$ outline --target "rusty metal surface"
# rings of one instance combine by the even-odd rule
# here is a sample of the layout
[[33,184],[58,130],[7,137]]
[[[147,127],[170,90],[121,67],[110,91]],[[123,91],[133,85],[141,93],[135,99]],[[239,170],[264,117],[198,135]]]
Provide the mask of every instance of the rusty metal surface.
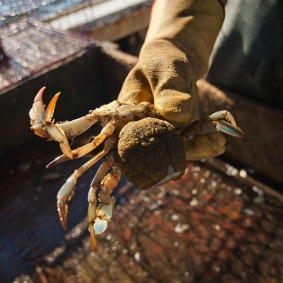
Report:
[[56,195],[58,190],[72,172],[83,160],[68,162],[49,169],[43,167],[59,153],[58,144],[48,143],[40,139],[35,139],[0,161],[0,194],[0,219],[1,223],[0,246],[0,282],[68,283],[83,282],[233,282],[283,282],[283,229],[281,224],[283,219],[282,195],[267,186],[253,180],[245,169],[239,170],[218,159],[213,159],[207,162],[189,162],[187,171],[182,180],[148,191],[137,190],[124,180],[116,194],[117,204],[114,217],[107,231],[98,237],[98,255],[93,252],[87,229],[85,218],[87,210],[87,197],[88,187],[97,168],[93,168],[80,178],[75,194],[69,206],[68,231],[66,232],[61,228],[56,209]]

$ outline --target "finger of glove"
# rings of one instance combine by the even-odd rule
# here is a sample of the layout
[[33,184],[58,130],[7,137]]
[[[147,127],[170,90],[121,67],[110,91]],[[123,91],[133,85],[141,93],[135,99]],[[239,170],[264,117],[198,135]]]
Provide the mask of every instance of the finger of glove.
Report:
[[148,44],[144,48],[137,66],[131,70],[125,80],[119,95],[118,100],[122,103],[139,103],[145,101],[153,103],[160,114],[168,121],[178,124],[184,124],[190,121],[198,120],[198,110],[197,89],[195,81],[191,75],[191,67],[185,54],[168,41],[164,40],[157,40]]
[[129,73],[124,82],[120,92],[118,96],[118,101],[124,104],[128,104],[133,103],[138,104],[142,102],[149,102],[154,103],[153,100],[153,96],[151,88],[148,80],[139,64],[136,65]]
[[192,117],[197,120],[198,116],[198,110],[197,95],[196,78],[192,69],[191,62],[188,61],[187,55],[178,48],[171,42],[167,40],[160,39],[150,42],[143,47],[141,55],[141,62],[145,76],[148,80],[154,99],[154,104],[160,114],[167,120],[179,124],[183,124],[192,121]]
[[154,93],[154,104],[160,115],[164,117],[166,120],[180,125],[185,124],[190,121],[191,123],[199,118],[199,113],[197,93],[196,86],[195,86],[187,93],[182,86],[183,82],[181,78],[172,78],[165,83],[171,84],[171,87],[180,86],[175,89],[167,88],[166,87],[160,90],[156,90]]
[[186,156],[187,160],[196,160],[205,159],[220,155],[224,153],[225,151],[225,147],[226,139],[222,133],[216,132],[215,133],[207,134],[208,135],[197,136],[192,140],[185,142],[185,146]]

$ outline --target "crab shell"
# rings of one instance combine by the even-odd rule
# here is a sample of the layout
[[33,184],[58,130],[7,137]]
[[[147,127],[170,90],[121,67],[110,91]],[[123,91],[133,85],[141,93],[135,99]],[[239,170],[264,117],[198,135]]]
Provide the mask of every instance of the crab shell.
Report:
[[140,189],[148,189],[156,185],[159,181],[164,179],[168,175],[168,171],[177,172],[175,179],[180,179],[184,174],[187,164],[184,143],[180,136],[172,125],[166,121],[155,118],[148,117],[138,121],[131,122],[124,126],[119,135],[117,150],[118,156],[115,158],[118,165],[126,178]]

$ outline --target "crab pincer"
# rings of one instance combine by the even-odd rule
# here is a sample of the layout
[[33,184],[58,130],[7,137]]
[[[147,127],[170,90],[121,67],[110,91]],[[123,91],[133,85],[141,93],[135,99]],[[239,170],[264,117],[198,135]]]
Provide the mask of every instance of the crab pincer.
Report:
[[45,90],[45,87],[42,87],[39,91],[35,97],[34,102],[31,109],[30,110],[29,115],[30,117],[31,129],[34,130],[35,134],[43,138],[49,138],[49,134],[48,133],[44,127],[44,123],[45,109],[43,102],[43,94]]

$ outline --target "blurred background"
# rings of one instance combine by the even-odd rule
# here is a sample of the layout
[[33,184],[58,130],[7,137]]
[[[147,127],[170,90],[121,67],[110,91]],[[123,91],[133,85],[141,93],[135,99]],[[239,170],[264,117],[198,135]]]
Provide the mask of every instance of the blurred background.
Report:
[[[220,157],[188,163],[187,171],[181,181],[170,183],[150,191],[140,191],[123,178],[115,191],[116,205],[114,217],[105,233],[98,236],[98,255],[93,252],[87,228],[87,195],[90,183],[99,165],[95,165],[79,179],[75,194],[69,204],[68,231],[62,229],[56,210],[56,195],[61,186],[74,170],[84,163],[84,159],[63,163],[49,169],[44,167],[60,153],[59,145],[36,137],[30,129],[28,114],[36,94],[42,86],[46,86],[44,100],[47,104],[54,94],[61,91],[54,116],[58,122],[83,116],[89,110],[116,99],[122,84],[129,70],[137,63],[139,51],[146,35],[152,2],[147,0],[52,0],[0,0],[0,215],[0,282],[27,283],[128,282],[230,282],[283,282],[283,229],[281,224],[283,219],[282,194],[283,174],[282,79],[277,71],[266,79],[268,83],[276,78],[276,90],[271,103],[247,94],[252,92],[241,81],[235,86],[227,82],[236,76],[226,68],[236,66],[243,54],[235,59],[231,53],[220,58],[216,48],[213,55],[215,60],[206,79],[198,81],[201,117],[222,109],[229,110],[245,133],[244,140],[227,138],[227,152]],[[226,28],[233,19],[230,0],[226,7]],[[282,40],[272,38],[274,46],[280,46]],[[236,37],[230,44],[245,44]],[[259,1],[267,6],[273,1]],[[279,22],[273,21],[276,27],[282,27]]]

